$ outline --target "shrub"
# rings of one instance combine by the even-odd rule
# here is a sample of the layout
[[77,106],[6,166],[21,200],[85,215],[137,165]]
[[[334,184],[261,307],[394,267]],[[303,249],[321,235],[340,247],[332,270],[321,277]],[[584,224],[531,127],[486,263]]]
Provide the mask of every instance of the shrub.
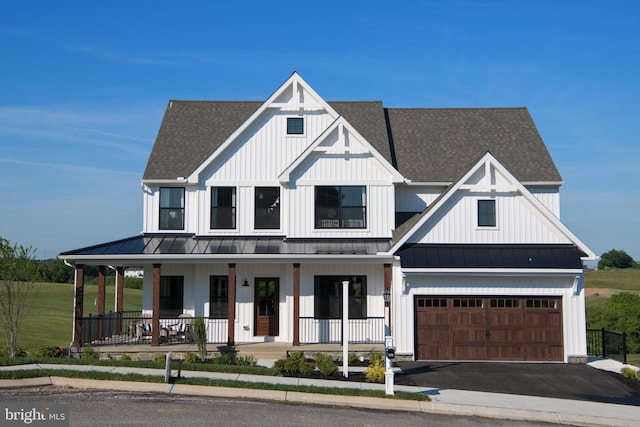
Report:
[[350,365],[354,365],[359,364],[359,357],[358,355],[354,353],[350,353],[348,356],[348,364]]
[[34,353],[34,357],[51,358],[67,358],[68,354],[67,348],[63,347],[56,346],[41,345]]
[[375,364],[371,364],[366,368],[364,372],[367,382],[380,383],[385,383],[385,375],[386,369],[383,363],[377,362]]
[[121,355],[119,360],[122,361],[131,361],[132,359],[129,355],[125,354],[123,354]]
[[196,363],[198,360],[196,353],[188,352],[184,355],[183,360],[186,363]]
[[322,353],[315,353],[315,359],[316,365],[318,369],[322,375],[332,376],[338,372],[338,368],[334,362],[332,357],[329,356]]
[[82,358],[84,359],[95,360],[99,359],[99,354],[92,348],[91,344],[87,344],[82,352],[81,357]]
[[297,373],[301,372],[300,365],[306,361],[303,352],[292,352],[287,358],[284,363],[284,372],[291,373]]
[[276,375],[282,375],[282,374],[285,370],[285,359],[279,359],[274,362],[272,369],[274,370],[274,371]]
[[256,358],[252,355],[249,355],[245,356],[241,356],[237,358],[236,359],[236,365],[245,366],[256,366],[257,362]]
[[299,373],[307,375],[313,373],[315,370],[315,363],[305,360],[304,360],[299,363]]
[[234,363],[234,359],[231,355],[227,353],[225,353],[213,358],[212,361],[213,364],[224,365],[233,365]]
[[157,363],[165,363],[166,359],[166,355],[164,354],[157,354],[159,355],[155,355],[152,360]]
[[369,358],[369,363],[370,367],[372,365],[379,364],[384,366],[385,361],[384,358],[383,354],[379,352],[371,352]]
[[622,376],[628,379],[636,379],[638,374],[637,373],[635,369],[628,367],[623,367],[620,372]]
[[204,361],[206,360],[207,351],[206,346],[207,340],[206,333],[206,329],[203,317],[198,315],[194,322],[194,327],[195,339],[198,346],[198,351],[200,355],[201,360]]

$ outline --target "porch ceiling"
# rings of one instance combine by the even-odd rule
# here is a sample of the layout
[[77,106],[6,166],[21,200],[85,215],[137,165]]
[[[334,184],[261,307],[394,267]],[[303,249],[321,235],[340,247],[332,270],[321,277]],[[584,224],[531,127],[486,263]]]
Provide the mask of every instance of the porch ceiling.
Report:
[[124,239],[61,253],[59,258],[70,260],[98,258],[111,259],[115,258],[148,260],[177,257],[194,259],[203,258],[229,258],[230,256],[245,257],[275,258],[279,259],[290,256],[356,256],[361,257],[374,256],[387,251],[391,245],[390,239],[287,239],[283,237],[252,237],[240,236],[208,237],[180,234],[144,234]]

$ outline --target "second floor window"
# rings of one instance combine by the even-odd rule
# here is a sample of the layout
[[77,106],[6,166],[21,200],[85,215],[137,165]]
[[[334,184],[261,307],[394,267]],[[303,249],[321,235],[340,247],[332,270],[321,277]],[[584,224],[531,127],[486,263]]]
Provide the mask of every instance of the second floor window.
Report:
[[315,189],[315,229],[340,228],[366,228],[366,186],[317,186]]
[[304,133],[304,119],[302,118],[295,118],[289,117],[291,118],[287,118],[287,134],[290,135],[303,135]]
[[211,191],[211,216],[210,229],[236,229],[236,187],[213,187]]
[[254,225],[256,229],[280,229],[280,187],[256,187],[255,192],[255,221]]
[[160,188],[160,217],[159,228],[162,230],[184,230],[184,224],[185,192],[184,188],[162,187],[164,188]]

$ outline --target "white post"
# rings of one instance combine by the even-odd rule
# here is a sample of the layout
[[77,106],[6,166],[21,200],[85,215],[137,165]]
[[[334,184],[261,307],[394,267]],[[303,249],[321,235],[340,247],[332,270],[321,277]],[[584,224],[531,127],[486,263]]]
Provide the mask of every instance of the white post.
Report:
[[166,354],[165,361],[165,383],[169,383],[171,378],[171,367],[172,353],[170,352]]
[[385,369],[386,367],[385,376],[385,395],[394,395],[394,378],[393,363],[391,359],[387,355],[387,348],[393,347],[394,340],[392,336],[385,336]]
[[343,332],[342,336],[343,344],[343,374],[345,378],[348,378],[348,353],[349,331],[349,323],[348,325],[349,312],[348,307],[349,309],[349,281],[342,281],[343,289],[343,314],[342,318],[343,326]]

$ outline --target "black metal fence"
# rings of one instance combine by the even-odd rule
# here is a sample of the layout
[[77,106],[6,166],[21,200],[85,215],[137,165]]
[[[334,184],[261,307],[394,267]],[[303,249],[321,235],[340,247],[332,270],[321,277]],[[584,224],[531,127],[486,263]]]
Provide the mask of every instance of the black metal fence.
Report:
[[587,329],[587,354],[600,357],[614,359],[626,364],[627,362],[627,357],[626,334],[606,330],[604,328],[600,329]]
[[[144,316],[138,311],[128,311],[120,313],[110,312],[102,316],[95,316],[91,315],[82,318],[82,344],[103,345],[117,345],[150,343],[152,334],[151,317]],[[179,342],[192,343],[193,339],[192,326],[195,318],[178,317],[174,318],[160,318],[160,343],[175,343]]]

